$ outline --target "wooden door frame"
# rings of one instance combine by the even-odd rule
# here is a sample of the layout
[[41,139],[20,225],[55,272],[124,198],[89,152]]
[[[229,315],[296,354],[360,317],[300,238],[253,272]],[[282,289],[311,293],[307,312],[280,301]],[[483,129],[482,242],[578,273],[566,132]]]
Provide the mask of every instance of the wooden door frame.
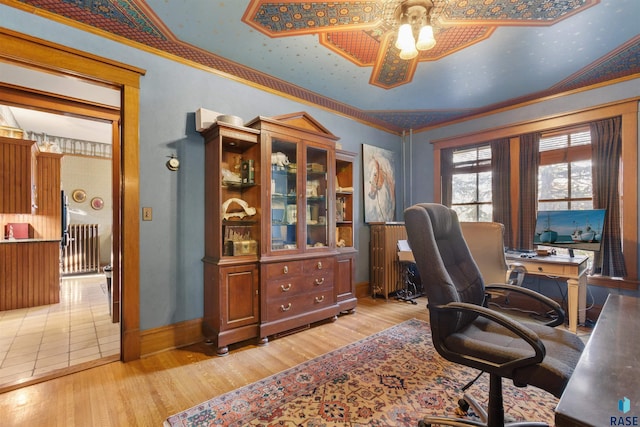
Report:
[[139,232],[139,78],[145,74],[144,70],[84,52],[0,27],[0,61],[59,75],[69,76],[116,89],[121,93],[120,120],[119,124],[114,122],[114,141],[119,142],[119,150],[114,145],[112,162],[113,202],[114,215],[113,222],[113,287],[119,286],[121,293],[121,360],[126,362],[140,358],[140,298],[139,279],[140,275]]

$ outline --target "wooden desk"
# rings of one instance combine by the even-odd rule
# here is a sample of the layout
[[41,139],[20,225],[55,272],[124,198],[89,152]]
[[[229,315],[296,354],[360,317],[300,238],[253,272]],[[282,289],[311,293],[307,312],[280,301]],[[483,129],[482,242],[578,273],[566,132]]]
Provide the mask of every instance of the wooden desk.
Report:
[[[581,426],[638,425],[640,416],[640,370],[639,343],[638,339],[640,326],[640,298],[609,294],[595,327],[574,371],[562,395],[555,412],[556,427]],[[624,413],[618,410],[618,401],[627,397],[630,401],[630,412]],[[616,423],[612,424],[612,418],[616,418]],[[627,416],[631,423],[627,424]]]
[[506,253],[507,263],[521,263],[526,269],[528,274],[564,278],[567,282],[567,290],[569,330],[576,334],[578,322],[584,323],[586,319],[586,304],[587,274],[588,258],[583,256],[578,256],[572,257],[559,255],[539,256],[535,256],[531,258],[523,258],[518,255],[510,254]]

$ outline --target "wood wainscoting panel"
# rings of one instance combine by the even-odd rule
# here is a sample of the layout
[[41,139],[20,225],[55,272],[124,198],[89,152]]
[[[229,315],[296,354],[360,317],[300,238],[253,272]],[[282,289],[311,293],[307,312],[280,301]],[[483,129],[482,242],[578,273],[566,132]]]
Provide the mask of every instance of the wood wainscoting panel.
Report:
[[32,168],[34,164],[33,158],[34,146],[35,142],[31,141],[0,136],[0,176],[0,187],[3,191],[0,195],[0,212],[10,214],[30,214],[32,210],[32,185],[33,173]]
[[22,242],[18,240],[16,241],[0,243],[0,258],[3,262],[0,266],[0,275],[3,279],[0,283],[0,311],[60,303],[59,241],[32,241]]

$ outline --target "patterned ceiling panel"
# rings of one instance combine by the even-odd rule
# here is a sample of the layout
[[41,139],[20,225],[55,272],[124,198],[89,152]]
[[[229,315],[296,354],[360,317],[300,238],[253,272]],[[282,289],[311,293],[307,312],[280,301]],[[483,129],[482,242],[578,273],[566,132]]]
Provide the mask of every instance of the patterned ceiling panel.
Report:
[[399,58],[399,50],[394,47],[396,32],[384,30],[384,24],[375,28],[355,31],[323,32],[319,35],[320,44],[325,46],[351,61],[360,66],[373,66],[370,84],[387,89],[394,88],[412,81],[417,66],[416,62],[433,61],[441,58],[487,38],[491,35],[493,28],[485,26],[444,27],[436,28],[434,32],[438,42],[433,49],[421,52],[416,59],[407,61]]
[[451,1],[443,0],[434,0],[434,15],[443,22],[454,22],[459,24],[466,21],[471,22],[498,23],[507,24],[510,20],[512,24],[529,25],[533,23],[542,23],[546,25],[559,19],[563,19],[585,8],[596,4],[600,0],[546,0],[542,1],[520,0],[503,1],[499,0],[455,0]]
[[476,113],[476,110],[466,109],[467,110],[443,111],[400,111],[396,112],[382,111],[369,111],[368,114],[381,120],[392,122],[401,130],[418,130],[422,128],[426,128],[447,122],[463,118]]
[[141,7],[135,1],[125,0],[41,0],[31,1],[27,0],[22,2],[53,12],[62,16],[100,28],[119,35],[140,37],[140,33],[146,34],[145,40],[149,41],[155,39],[166,40],[163,26],[154,21],[153,16],[149,20],[148,11]]
[[[303,32],[319,34],[321,45],[359,65],[372,67],[370,85],[389,89],[411,82],[419,62],[432,61],[491,37],[497,25],[547,25],[598,3],[594,0],[434,0],[434,14],[439,14],[442,25],[436,28],[437,48],[411,61],[401,61],[393,44],[394,32],[393,13],[400,0],[380,1],[311,2],[307,1],[270,3],[269,10],[267,1],[250,1],[246,11],[262,9],[271,11],[270,19],[279,36],[292,36]],[[128,40],[219,71],[249,83],[338,113],[362,122],[397,133],[411,129],[415,132],[452,121],[533,99],[604,82],[614,79],[640,75],[640,35],[631,38],[624,44],[555,85],[541,91],[477,108],[406,110],[363,110],[322,95],[311,88],[300,86],[225,58],[181,40],[175,36],[144,0],[0,0],[2,4],[22,8],[16,4],[26,5],[84,24],[80,28],[90,31],[90,27]],[[294,23],[298,13],[305,16],[304,24]],[[465,24],[454,28],[449,23],[454,21]],[[283,14],[277,16],[273,4]],[[318,31],[323,28],[331,31]]]
[[399,54],[399,50],[394,46],[395,38],[390,32],[384,39],[380,50],[379,55],[373,70],[370,84],[387,89],[407,83],[412,79],[418,62],[418,58],[408,61],[400,59]]
[[374,65],[380,46],[379,38],[374,36],[371,31],[346,31],[342,32],[320,33],[320,43],[330,49],[347,58],[358,65],[363,66],[370,66]]
[[253,1],[248,7],[243,20],[263,32],[273,37],[298,34],[314,33],[321,29],[340,30],[346,26],[371,26],[379,20],[381,15],[381,3],[376,1],[316,2],[312,3],[294,1],[288,2],[281,2]]

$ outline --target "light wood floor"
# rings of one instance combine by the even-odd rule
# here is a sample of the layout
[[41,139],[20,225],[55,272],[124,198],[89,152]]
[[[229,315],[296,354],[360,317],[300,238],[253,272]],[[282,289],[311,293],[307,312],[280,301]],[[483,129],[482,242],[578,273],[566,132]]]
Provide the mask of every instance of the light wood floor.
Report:
[[230,356],[215,357],[215,349],[203,344],[161,353],[128,363],[115,362],[38,384],[0,394],[0,424],[4,426],[149,426],[160,426],[167,417],[216,396],[253,382],[412,318],[427,320],[426,299],[420,298],[417,305],[394,300],[374,299],[369,297],[360,299],[355,313],[341,316],[337,321],[315,325],[307,330],[273,340],[265,348],[254,345],[231,346]]

